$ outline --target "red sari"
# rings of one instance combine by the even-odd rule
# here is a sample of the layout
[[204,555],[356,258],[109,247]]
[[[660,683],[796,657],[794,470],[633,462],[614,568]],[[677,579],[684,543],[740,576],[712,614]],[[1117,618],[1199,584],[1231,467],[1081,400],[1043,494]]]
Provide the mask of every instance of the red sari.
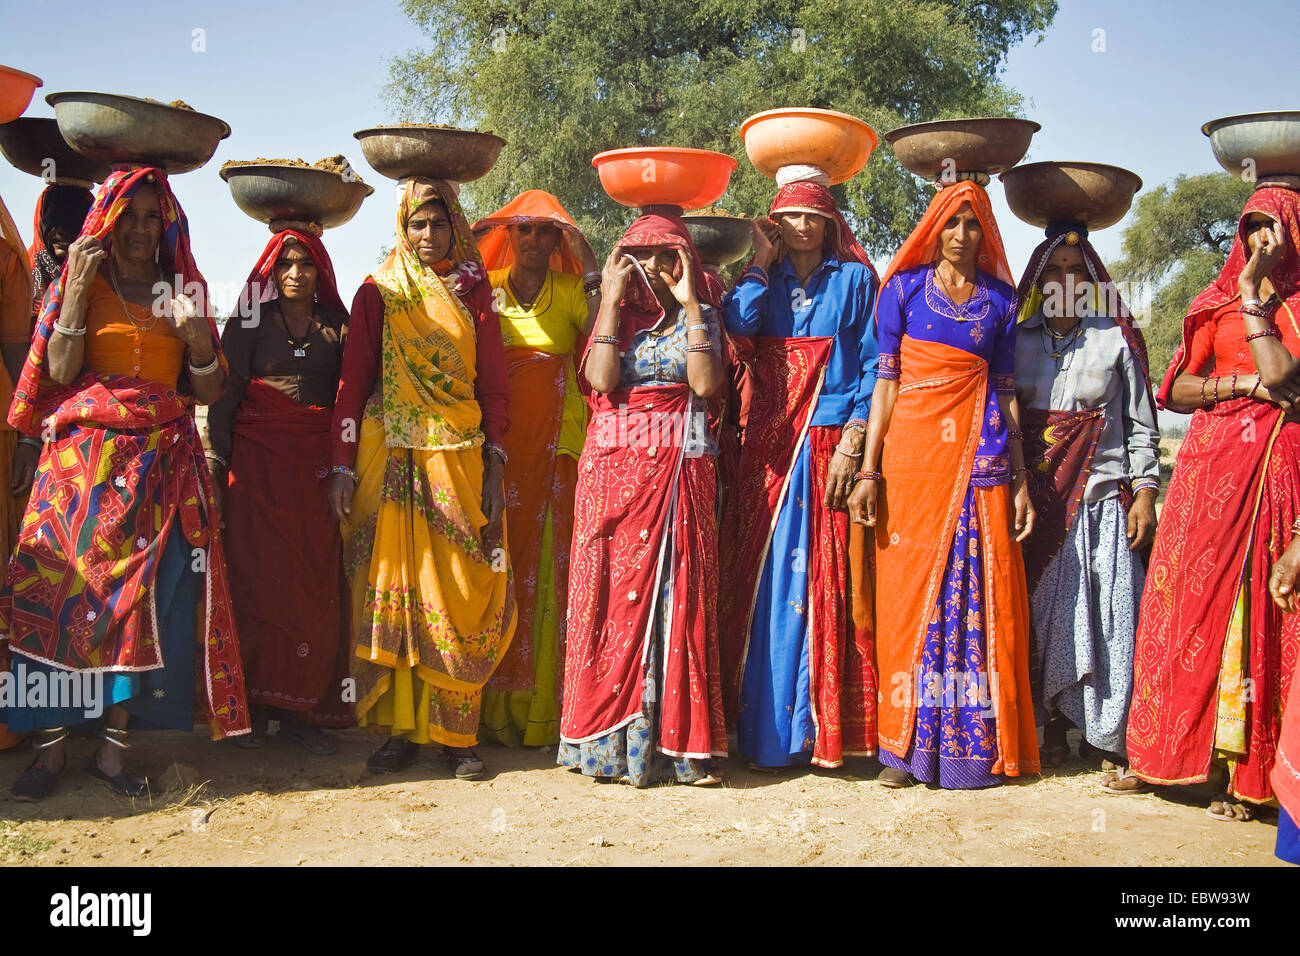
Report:
[[[1282,553],[1300,502],[1300,423],[1283,421],[1283,411],[1271,404],[1242,397],[1196,411],[1177,458],[1152,554],[1138,625],[1133,697],[1127,740],[1132,769],[1144,779],[1165,785],[1205,782],[1214,757],[1227,758],[1232,796],[1261,803],[1275,796],[1269,777],[1275,762],[1281,722],[1300,649],[1300,617],[1284,615],[1270,600],[1267,585],[1272,564]],[[1206,374],[1213,360],[1214,374],[1252,380],[1255,373],[1236,300],[1236,283],[1245,262],[1245,224],[1250,212],[1260,211],[1286,224],[1290,237],[1287,250],[1270,277],[1285,303],[1273,316],[1288,350],[1300,356],[1300,260],[1294,251],[1300,238],[1300,196],[1282,189],[1259,189],[1247,203],[1236,242],[1219,279],[1195,300],[1184,325],[1184,337],[1157,397],[1163,408],[1172,406],[1172,385],[1180,373]]]

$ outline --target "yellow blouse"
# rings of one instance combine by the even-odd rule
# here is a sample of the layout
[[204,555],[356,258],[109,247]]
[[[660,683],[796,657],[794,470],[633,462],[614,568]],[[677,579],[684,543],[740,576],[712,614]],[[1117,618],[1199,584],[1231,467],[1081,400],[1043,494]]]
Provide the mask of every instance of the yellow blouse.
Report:
[[[587,316],[587,302],[580,278],[573,274],[551,270],[531,307],[524,309],[514,295],[507,280],[509,272],[509,268],[492,271],[489,275],[498,309],[504,345],[531,348],[553,354],[572,355],[578,335],[585,327]],[[577,459],[581,455],[587,420],[587,409],[577,385],[573,364],[566,366],[565,404],[557,451]]]
[[88,297],[83,365],[96,372],[140,378],[160,383],[172,388],[177,386],[186,347],[165,317],[148,306],[140,306],[121,300],[108,281],[98,274],[93,278]]

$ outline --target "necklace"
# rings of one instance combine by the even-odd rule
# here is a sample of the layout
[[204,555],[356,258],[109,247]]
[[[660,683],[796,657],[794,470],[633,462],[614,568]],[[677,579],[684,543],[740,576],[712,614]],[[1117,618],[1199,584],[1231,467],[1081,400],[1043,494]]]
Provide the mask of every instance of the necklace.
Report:
[[301,336],[295,336],[289,329],[287,320],[282,313],[280,317],[288,336],[288,343],[292,348],[294,358],[304,358],[311,343],[310,338],[316,330],[316,323],[314,312],[309,318],[307,331]]
[[975,320],[975,316],[971,315],[968,306],[975,293],[974,289],[962,303],[958,303],[954,298],[938,266],[933,269],[935,275],[939,280],[943,292],[956,311],[955,320],[959,322],[969,322]]
[[1052,340],[1052,344],[1055,348],[1049,347],[1046,340],[1040,339],[1045,352],[1051,355],[1058,370],[1063,372],[1068,366],[1068,362],[1063,366],[1060,361],[1063,355],[1068,354],[1081,334],[1082,322],[1077,322],[1070,331],[1063,333],[1058,333],[1044,320],[1044,326]]
[[156,326],[159,315],[158,310],[152,310],[152,318],[146,323],[142,323],[136,319],[129,309],[125,299],[120,291],[115,261],[110,261],[110,277],[112,286],[125,315],[132,325],[140,331],[146,333],[150,332]]
[[546,286],[546,277],[542,282],[534,291],[531,297],[526,301],[520,293],[513,276],[508,276],[507,281],[510,287],[510,291],[521,311],[527,312],[532,311],[533,307],[537,300],[541,295]]

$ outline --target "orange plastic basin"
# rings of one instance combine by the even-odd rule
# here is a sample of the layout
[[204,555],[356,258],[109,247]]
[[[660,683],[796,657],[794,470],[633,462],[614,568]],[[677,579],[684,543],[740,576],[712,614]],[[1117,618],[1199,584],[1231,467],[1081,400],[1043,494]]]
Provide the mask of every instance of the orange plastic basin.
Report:
[[658,204],[675,205],[687,209],[703,208],[714,203],[726,192],[731,172],[737,168],[737,161],[730,156],[710,150],[668,147],[636,147],[605,151],[593,157],[592,164],[598,172],[602,188],[613,199],[622,205],[637,208]]
[[43,85],[43,81],[37,76],[9,67],[0,65],[0,123],[8,123],[20,117],[29,105],[36,88]]
[[789,165],[814,165],[825,171],[833,183],[841,183],[855,175],[864,167],[877,143],[877,136],[867,123],[848,114],[832,110],[809,108],[781,108],[762,112],[749,117],[741,125],[740,132],[749,159],[758,171],[769,178],[774,178],[781,167]]

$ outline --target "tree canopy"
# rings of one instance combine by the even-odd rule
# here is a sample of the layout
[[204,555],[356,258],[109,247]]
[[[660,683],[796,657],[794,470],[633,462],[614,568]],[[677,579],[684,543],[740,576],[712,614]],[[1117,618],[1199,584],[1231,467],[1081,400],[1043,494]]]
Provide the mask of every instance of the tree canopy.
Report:
[[1232,246],[1241,212],[1253,189],[1253,184],[1222,172],[1180,177],[1140,196],[1123,235],[1123,259],[1111,270],[1115,279],[1148,288],[1149,320],[1144,329],[1153,377],[1163,376],[1181,339],[1186,310],[1197,294],[1216,278]]
[[[966,115],[1016,115],[1023,99],[999,79],[1009,49],[1030,34],[1042,35],[1056,14],[1057,0],[698,0],[404,0],[403,9],[429,40],[392,62],[390,89],[397,119],[491,129],[509,142],[494,170],[466,190],[467,214],[481,216],[526,188],[544,188],[557,196],[601,251],[617,238],[631,215],[603,194],[590,157],[606,149],[640,145],[690,146],[728,152],[740,162],[722,206],[741,215],[766,215],[775,187],[748,164],[737,129],[752,113],[783,106],[829,107],[859,116],[880,133],[908,123]],[[865,246],[878,256],[892,253],[917,221],[930,195],[928,187],[898,166],[883,139],[864,172],[834,192]]]

